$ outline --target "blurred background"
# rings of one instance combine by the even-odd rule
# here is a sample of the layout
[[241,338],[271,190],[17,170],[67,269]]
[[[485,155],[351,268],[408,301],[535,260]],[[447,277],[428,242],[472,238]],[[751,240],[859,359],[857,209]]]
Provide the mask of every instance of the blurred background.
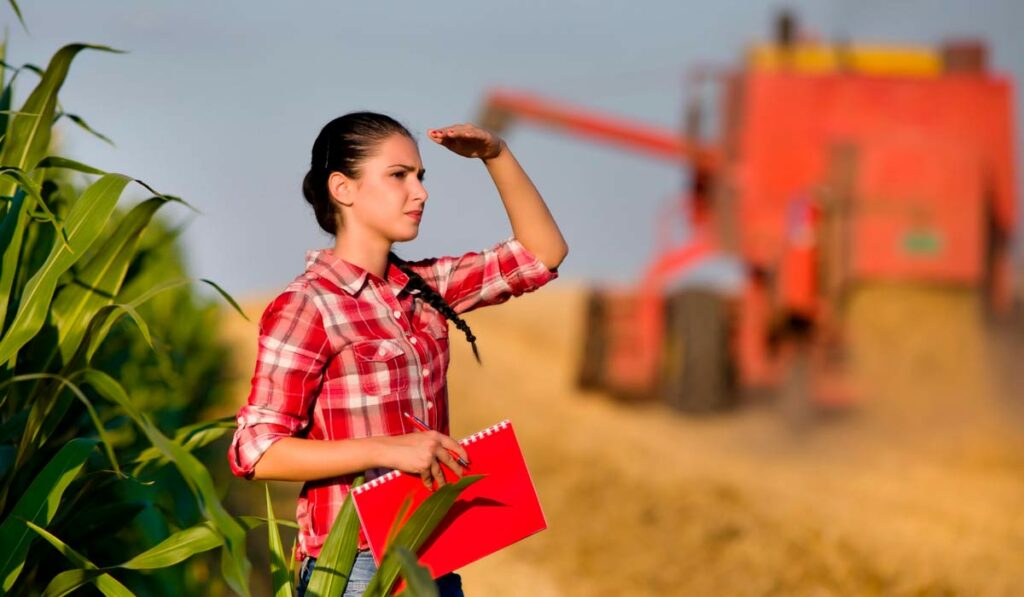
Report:
[[[184,227],[184,259],[194,276],[212,278],[240,299],[251,320],[302,268],[305,250],[330,245],[298,192],[312,142],[323,123],[345,112],[367,108],[395,115],[419,136],[431,194],[420,239],[398,249],[406,257],[458,253],[491,245],[510,233],[485,170],[426,142],[425,129],[470,119],[501,131],[546,198],[572,249],[558,280],[540,292],[469,316],[486,364],[478,368],[466,346],[454,341],[450,383],[453,436],[461,437],[508,416],[516,427],[548,518],[549,530],[462,570],[468,595],[729,594],[1019,594],[1024,588],[1024,402],[1021,228],[1020,81],[1024,73],[1023,6],[1013,1],[646,2],[596,7],[584,2],[444,5],[413,3],[262,5],[241,2],[153,4],[35,2],[22,7],[31,32],[10,27],[8,55],[40,64],[66,40],[88,41],[130,50],[126,56],[82,55],[60,97],[67,111],[82,113],[115,147],[83,134],[61,137],[67,155],[101,168],[124,170],[195,204],[204,214],[167,223]],[[224,308],[218,327],[232,351],[223,402],[208,408],[207,416],[231,415],[245,400],[255,357],[256,326]],[[224,465],[220,481],[237,511],[261,512],[263,485],[230,480]],[[297,485],[275,484],[277,513],[292,513]],[[216,444],[208,453],[213,470],[225,447]]]

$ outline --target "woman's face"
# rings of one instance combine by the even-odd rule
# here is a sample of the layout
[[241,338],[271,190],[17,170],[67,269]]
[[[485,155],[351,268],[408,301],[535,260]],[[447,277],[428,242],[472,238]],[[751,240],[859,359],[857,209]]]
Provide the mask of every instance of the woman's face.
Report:
[[343,229],[348,230],[358,227],[362,233],[391,242],[410,241],[417,236],[428,193],[422,183],[424,171],[416,143],[402,134],[394,134],[379,143],[376,151],[363,161],[358,179],[346,179],[346,187],[342,195],[343,209]]

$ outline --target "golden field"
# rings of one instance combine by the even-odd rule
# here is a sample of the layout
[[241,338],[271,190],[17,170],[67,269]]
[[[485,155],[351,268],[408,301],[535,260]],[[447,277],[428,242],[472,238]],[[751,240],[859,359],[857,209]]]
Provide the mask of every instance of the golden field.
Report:
[[[619,403],[598,393],[578,391],[573,383],[582,331],[584,290],[558,282],[548,289],[469,315],[485,364],[479,367],[457,331],[452,333],[453,361],[449,375],[453,436],[460,437],[507,417],[513,420],[549,521],[549,529],[461,571],[469,595],[1024,595],[1024,449],[1024,377],[1013,370],[1024,335],[1019,328],[993,335],[981,321],[976,297],[960,290],[895,287],[866,288],[853,297],[847,317],[847,341],[860,400],[845,412],[794,426],[769,398],[748,401],[735,411],[711,417],[684,418],[657,404]],[[224,332],[238,346],[237,405],[244,403],[255,354],[256,325],[228,314]],[[289,515],[297,485],[278,485],[278,515]],[[255,322],[267,300],[246,301],[246,312]],[[235,483],[232,491],[244,491],[249,484]]]

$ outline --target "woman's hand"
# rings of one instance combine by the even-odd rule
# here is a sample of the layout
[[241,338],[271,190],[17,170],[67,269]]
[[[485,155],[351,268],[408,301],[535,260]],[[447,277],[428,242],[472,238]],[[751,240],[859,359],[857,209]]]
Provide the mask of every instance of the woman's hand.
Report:
[[444,128],[427,130],[429,137],[435,142],[444,146],[453,152],[464,157],[488,160],[495,158],[504,150],[505,144],[501,138],[486,130],[471,124],[456,124]]
[[450,437],[435,431],[429,431],[379,438],[385,446],[384,460],[388,467],[419,475],[428,489],[432,489],[435,482],[439,488],[447,483],[441,468],[442,463],[460,477],[464,474],[463,469],[447,450],[452,450],[465,460],[469,459],[464,448]]

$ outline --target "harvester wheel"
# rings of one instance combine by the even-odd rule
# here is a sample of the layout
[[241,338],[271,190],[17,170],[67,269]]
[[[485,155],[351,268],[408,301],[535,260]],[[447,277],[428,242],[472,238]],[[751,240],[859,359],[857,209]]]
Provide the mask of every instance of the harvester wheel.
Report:
[[594,290],[587,298],[584,329],[584,338],[577,382],[579,387],[583,389],[601,389],[604,381],[602,374],[604,369],[607,341],[607,330],[605,314],[606,301],[600,292]]
[[666,304],[666,329],[664,349],[659,370],[659,391],[664,401],[678,411],[693,413],[720,411],[732,406],[736,399],[735,377],[729,350],[730,321],[728,305],[722,296],[711,291],[688,289],[669,295]]

